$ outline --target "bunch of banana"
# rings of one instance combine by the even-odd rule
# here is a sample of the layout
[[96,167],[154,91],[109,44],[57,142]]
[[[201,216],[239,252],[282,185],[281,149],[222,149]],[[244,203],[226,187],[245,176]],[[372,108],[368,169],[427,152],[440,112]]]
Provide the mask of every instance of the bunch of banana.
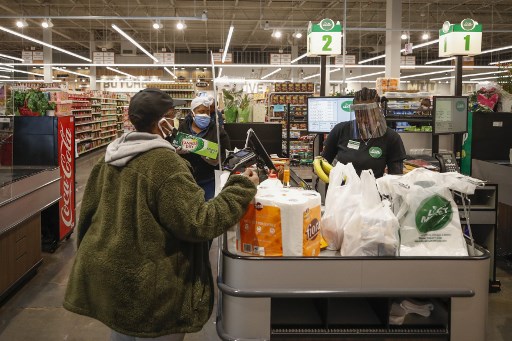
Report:
[[321,156],[316,156],[313,162],[313,169],[315,173],[323,182],[328,183],[329,183],[329,174],[333,167],[330,163]]

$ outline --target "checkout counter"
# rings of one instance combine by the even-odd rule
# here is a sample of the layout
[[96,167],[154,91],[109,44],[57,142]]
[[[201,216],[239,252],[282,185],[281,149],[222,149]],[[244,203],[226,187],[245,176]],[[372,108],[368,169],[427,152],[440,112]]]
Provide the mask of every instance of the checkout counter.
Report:
[[[58,223],[58,202],[61,197],[60,192],[61,177],[57,161],[56,128],[56,121],[51,117],[17,117],[3,117],[0,126],[0,161],[0,301],[4,299],[16,286],[35,273],[36,269],[42,263],[42,241],[44,237],[45,225]],[[24,124],[26,120],[33,121],[30,125]],[[34,145],[33,149],[30,144]]]

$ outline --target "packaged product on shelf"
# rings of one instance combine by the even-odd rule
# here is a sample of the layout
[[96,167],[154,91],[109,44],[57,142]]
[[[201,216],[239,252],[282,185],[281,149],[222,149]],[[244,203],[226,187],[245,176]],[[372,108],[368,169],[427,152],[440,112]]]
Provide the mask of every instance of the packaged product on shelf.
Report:
[[241,252],[262,256],[317,256],[320,251],[320,220],[321,214],[320,210],[321,198],[317,192],[285,188],[271,188],[265,189],[259,188],[254,200],[241,220],[237,227],[237,248]]
[[298,95],[292,95],[291,98],[291,104],[298,104]]
[[218,144],[211,141],[206,140],[199,137],[186,134],[182,132],[178,132],[175,139],[174,138],[173,145],[176,147],[180,147],[187,151],[203,156],[213,159],[217,158],[219,148]]
[[274,91],[277,92],[281,92],[282,90],[282,88],[281,83],[275,83],[274,86]]
[[302,86],[301,88],[301,83],[295,83],[294,86],[294,91],[297,92],[301,92]]
[[314,92],[314,83],[307,83],[307,92]]
[[301,86],[300,91],[301,92],[307,92],[308,90],[308,88],[307,83],[300,83]]

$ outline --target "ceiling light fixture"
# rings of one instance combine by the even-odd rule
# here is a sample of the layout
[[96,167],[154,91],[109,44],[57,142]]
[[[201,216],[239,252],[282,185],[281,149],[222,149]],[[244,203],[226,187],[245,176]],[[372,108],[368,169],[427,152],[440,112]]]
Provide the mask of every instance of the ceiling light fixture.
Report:
[[159,20],[155,21],[152,25],[152,27],[156,30],[158,30],[163,27],[160,21],[161,20]]
[[[437,43],[440,40],[436,39],[431,41],[423,43],[413,46],[413,50],[427,46]],[[385,54],[359,61],[358,64],[362,64],[375,60],[381,59],[386,57],[386,55]],[[401,49],[400,52],[405,52],[405,49]]]
[[184,22],[180,21],[176,24],[176,28],[179,30],[182,30],[186,28],[186,24]]
[[447,58],[435,60],[427,62],[424,64],[427,65],[434,64],[452,60],[457,59],[454,57],[449,57],[451,58]]
[[46,19],[42,21],[41,26],[46,29],[47,28],[52,28],[54,26],[51,20],[52,19]]
[[297,39],[303,38],[301,37],[303,36],[302,33],[299,31],[296,32],[292,35]]
[[384,54],[382,55],[381,55],[374,57],[359,61],[358,64],[361,64],[376,60],[381,59],[386,57],[386,55]]
[[315,77],[320,76],[320,73],[316,74],[315,74],[308,76],[302,78],[305,80],[310,79]]
[[331,73],[336,72],[341,70],[341,68],[336,68],[334,69],[329,71],[329,73]]
[[480,81],[485,80],[496,79],[500,77],[501,76],[492,76],[494,77],[490,77],[478,78],[470,79],[470,81]]
[[432,78],[428,80],[430,81],[437,81],[449,79],[455,79],[455,77],[453,76],[449,76],[447,77]]
[[307,57],[307,53],[304,53],[304,54],[294,59],[290,62],[292,64],[305,57]]
[[44,77],[44,75],[37,73],[30,72],[21,70],[11,69],[4,68],[0,67],[0,70],[3,70],[9,72],[14,72],[28,74],[37,76]]
[[175,74],[166,67],[164,67],[164,70],[168,73],[174,78],[176,79],[177,77]]
[[23,62],[24,60],[22,58],[14,57],[9,55],[3,54],[0,53],[0,57],[1,57],[5,58],[19,61]]
[[426,32],[422,34],[422,39],[424,40],[428,40],[430,37],[428,33]]
[[501,64],[512,63],[512,59],[508,60],[507,60],[495,62],[490,63],[489,65],[496,65]]
[[28,24],[25,19],[20,19],[16,21],[16,26],[19,28],[23,28],[28,26]]
[[274,74],[282,70],[282,68],[279,68],[275,70],[266,75],[261,77],[261,80],[265,79]]
[[84,60],[88,62],[92,62],[92,60],[74,53],[58,47],[28,36],[11,30],[6,28],[2,26],[0,26],[0,30],[17,36],[22,38],[42,45],[56,50],[73,56],[80,59]]
[[136,78],[136,77],[132,75],[119,70],[115,69],[111,67],[107,67],[107,69],[112,71],[126,76],[132,78]]
[[277,38],[281,38],[282,36],[282,35],[281,31],[278,30],[274,30],[272,34],[272,37]]
[[112,28],[115,30],[129,41],[138,48],[149,57],[153,60],[153,61],[158,62],[158,59],[155,57],[145,49],[131,37],[116,25],[115,24],[111,24]]
[[401,35],[401,39],[404,40],[408,39],[408,36],[404,31]]
[[86,78],[91,78],[91,76],[89,75],[84,74],[61,68],[57,67],[52,67],[52,69],[68,73],[74,74],[79,76],[88,77]]
[[223,68],[221,68],[220,67],[219,72],[217,76],[217,78],[220,78],[222,74]]
[[346,78],[347,81],[350,80],[361,78],[377,75],[384,74],[385,72],[386,71],[381,71],[379,72],[378,72],[357,76]]
[[226,42],[224,50],[222,57],[222,63],[224,63],[227,55],[227,53],[234,29],[234,26],[230,26]]
[[433,72],[423,73],[412,75],[411,75],[400,77],[400,79],[404,79],[416,77],[430,75],[445,73],[450,72],[454,72],[454,70],[453,69],[449,69],[447,70],[435,71]]

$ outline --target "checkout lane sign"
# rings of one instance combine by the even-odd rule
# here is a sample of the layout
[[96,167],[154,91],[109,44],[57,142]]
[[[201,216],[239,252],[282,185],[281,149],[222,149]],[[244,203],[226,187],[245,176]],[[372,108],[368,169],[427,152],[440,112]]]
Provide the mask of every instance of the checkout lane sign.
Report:
[[462,20],[460,24],[451,24],[447,21],[444,23],[442,28],[439,32],[439,57],[449,57],[458,55],[469,56],[481,54],[482,30],[482,25],[472,19],[467,18],[467,19]]
[[330,55],[340,55],[342,52],[341,48],[342,28],[339,21],[335,22],[332,20],[327,18],[322,20],[316,25],[309,21],[307,37],[307,56]]

